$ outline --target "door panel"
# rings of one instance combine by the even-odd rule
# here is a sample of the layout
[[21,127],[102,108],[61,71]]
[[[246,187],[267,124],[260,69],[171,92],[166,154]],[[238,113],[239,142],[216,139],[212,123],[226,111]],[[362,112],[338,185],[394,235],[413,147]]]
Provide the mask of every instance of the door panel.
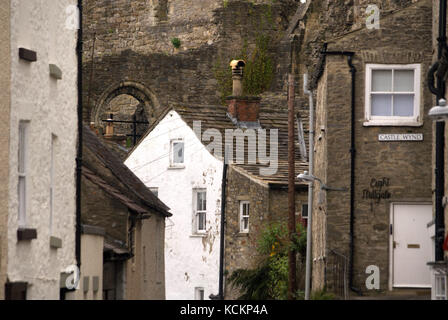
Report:
[[432,209],[431,205],[405,204],[393,204],[393,249],[393,287],[431,287],[430,274],[430,269],[426,264],[431,258],[431,241],[427,229],[427,223],[432,220]]

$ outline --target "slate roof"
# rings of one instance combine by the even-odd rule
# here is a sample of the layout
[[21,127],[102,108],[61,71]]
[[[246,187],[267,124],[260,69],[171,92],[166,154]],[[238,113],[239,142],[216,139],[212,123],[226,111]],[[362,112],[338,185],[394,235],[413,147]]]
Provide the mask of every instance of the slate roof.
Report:
[[94,183],[111,196],[118,200],[132,210],[138,213],[150,213],[152,210],[166,217],[172,216],[167,206],[147,188],[141,180],[111,151],[107,148],[89,127],[84,126],[83,131],[83,147],[90,150],[105,168],[109,169],[116,179],[118,179],[122,186],[108,182],[106,177],[101,175],[100,170],[93,165],[84,160],[82,171],[83,176]]
[[[240,169],[254,178],[271,185],[285,185],[288,181],[288,117],[286,100],[280,101],[271,99],[261,103],[259,120],[262,129],[278,129],[278,169],[276,174],[270,175],[261,175],[259,169],[264,166],[270,166],[261,164],[257,159],[257,164],[249,164],[247,155],[248,149],[246,140],[245,147],[245,164],[231,164],[236,168]],[[193,121],[201,121],[201,127],[202,133],[208,129],[217,129],[221,132],[223,145],[222,155],[224,156],[225,129],[238,129],[227,115],[227,107],[219,105],[198,105],[186,104],[167,108],[157,121],[161,121],[169,111],[173,110],[177,112],[188,125],[193,130]],[[296,175],[308,169],[307,157],[301,156],[298,138],[297,121],[295,121],[295,169]],[[308,132],[309,128],[308,115],[308,111],[298,109],[303,126],[306,148],[308,151]],[[151,125],[145,135],[140,142],[157,126],[158,122]],[[266,151],[268,155],[270,151],[270,144],[269,133],[267,133],[267,142]],[[304,183],[296,180],[296,185],[304,185]],[[236,156],[236,145],[234,142],[234,150],[233,155]]]

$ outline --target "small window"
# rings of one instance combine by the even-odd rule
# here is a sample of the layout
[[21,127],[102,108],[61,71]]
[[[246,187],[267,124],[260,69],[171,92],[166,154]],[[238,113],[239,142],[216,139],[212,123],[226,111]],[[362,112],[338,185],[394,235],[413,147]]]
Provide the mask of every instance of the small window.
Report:
[[417,125],[420,117],[420,65],[416,64],[408,65],[382,65],[366,64],[366,98],[365,102],[366,118],[364,125]]
[[302,204],[302,214],[301,212],[302,219],[307,219],[308,217],[308,204]]
[[26,215],[28,202],[27,187],[27,177],[28,139],[28,133],[29,121],[19,121],[19,130],[18,153],[18,220],[19,228],[24,228],[26,225]]
[[435,277],[435,300],[447,300],[447,279],[446,275],[440,274],[436,274]]
[[185,149],[184,142],[182,139],[171,140],[171,166],[174,167],[183,167],[184,163],[184,158],[185,154],[184,153]]
[[206,214],[207,210],[206,201],[206,190],[201,189],[199,190],[195,190],[194,193],[194,204],[195,208],[194,213],[195,214],[194,219],[195,228],[196,233],[205,233],[206,231]]
[[197,287],[196,289],[195,287],[195,300],[204,300],[205,296],[204,288]]
[[240,232],[243,233],[248,233],[249,231],[249,217],[250,205],[249,201],[241,201],[240,204]]

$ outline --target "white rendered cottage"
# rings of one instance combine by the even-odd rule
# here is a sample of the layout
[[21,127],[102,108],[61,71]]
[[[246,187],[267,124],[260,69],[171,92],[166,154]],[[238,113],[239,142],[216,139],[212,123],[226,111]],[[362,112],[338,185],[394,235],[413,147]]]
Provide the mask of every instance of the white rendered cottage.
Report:
[[194,299],[208,299],[211,294],[218,294],[219,273],[221,188],[223,164],[209,152],[196,135],[193,130],[175,110],[171,109],[164,114],[149,130],[147,134],[131,153],[125,163],[171,210],[173,216],[166,221],[165,251],[166,298],[170,300],[175,299],[189,300]]

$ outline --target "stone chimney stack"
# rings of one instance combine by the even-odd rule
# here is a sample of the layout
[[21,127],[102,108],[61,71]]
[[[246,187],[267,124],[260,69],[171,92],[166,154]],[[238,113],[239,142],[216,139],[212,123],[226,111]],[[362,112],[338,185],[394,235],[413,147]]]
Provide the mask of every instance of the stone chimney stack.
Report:
[[238,126],[244,128],[255,128],[260,127],[259,120],[259,114],[261,97],[252,96],[244,96],[243,87],[243,79],[245,63],[243,60],[233,60],[230,64],[232,71],[233,87],[232,96],[226,98],[228,109],[228,115],[232,121]]

